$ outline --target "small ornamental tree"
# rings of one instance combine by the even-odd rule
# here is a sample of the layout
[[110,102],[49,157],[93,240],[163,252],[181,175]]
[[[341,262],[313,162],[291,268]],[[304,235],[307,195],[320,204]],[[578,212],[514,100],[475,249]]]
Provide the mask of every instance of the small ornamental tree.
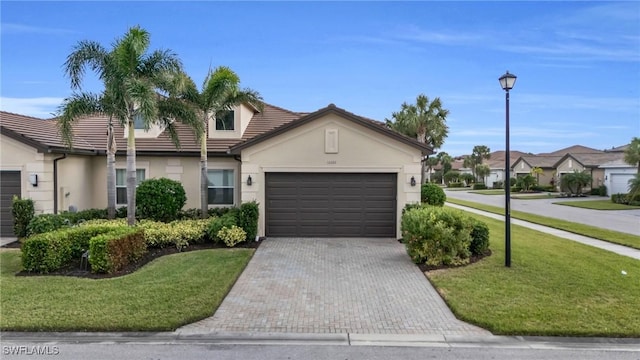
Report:
[[581,172],[576,170],[572,173],[568,173],[561,176],[561,185],[562,189],[566,189],[570,194],[575,195],[579,195],[582,193],[582,189],[586,186],[591,182],[592,178],[587,172],[583,171]]
[[137,205],[137,212],[140,217],[165,222],[169,222],[178,218],[179,213],[186,203],[186,196],[184,188],[180,182],[165,178],[145,180],[141,182],[136,191]]

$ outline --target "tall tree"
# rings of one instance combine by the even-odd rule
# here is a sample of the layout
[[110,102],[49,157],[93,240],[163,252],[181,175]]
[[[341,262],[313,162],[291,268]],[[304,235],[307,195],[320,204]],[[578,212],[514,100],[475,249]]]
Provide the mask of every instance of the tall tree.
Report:
[[486,158],[486,160],[490,159],[490,148],[484,145],[476,145],[473,149],[470,157],[471,167],[473,173],[476,178],[479,176],[476,171],[479,165],[481,165]]
[[[446,118],[449,114],[449,110],[443,108],[441,100],[437,97],[431,101],[424,93],[417,96],[415,104],[402,103],[400,111],[392,113],[392,120],[386,119],[387,126],[394,130],[409,136],[414,137],[420,142],[424,143],[430,146],[434,149],[440,148],[448,135],[448,127],[446,124]],[[425,172],[425,162],[423,158],[422,165],[422,183],[426,183]]]
[[228,67],[220,66],[213,71],[210,69],[203,83],[201,91],[197,89],[194,82],[183,74],[186,87],[183,90],[184,98],[195,104],[199,111],[200,125],[197,135],[200,142],[200,162],[201,178],[200,185],[201,217],[205,219],[208,215],[208,162],[207,137],[206,130],[209,119],[221,116],[241,103],[248,103],[262,111],[263,106],[262,98],[258,92],[250,89],[239,89],[240,80],[238,75]]
[[[116,39],[109,51],[98,42],[84,40],[77,44],[65,63],[65,73],[70,78],[72,88],[80,90],[86,67],[94,71],[103,83],[104,90],[101,96],[84,93],[77,94],[66,100],[60,109],[61,115],[59,125],[63,137],[70,141],[73,135],[72,124],[83,111],[101,110],[127,128],[127,212],[129,225],[135,225],[136,159],[134,118],[140,116],[147,130],[153,125],[163,126],[178,148],[179,140],[175,129],[174,120],[179,120],[198,130],[199,123],[195,112],[188,103],[176,96],[176,75],[181,72],[181,64],[176,55],[167,50],[156,50],[147,54],[150,43],[150,34],[145,30],[137,26],[129,29],[122,38]],[[73,108],[82,110],[74,113]],[[109,147],[114,140],[111,136]],[[115,155],[115,145],[111,150]],[[115,180],[113,186],[115,194]]]
[[441,169],[443,176],[443,184],[444,182],[444,174],[448,173],[452,168],[451,161],[452,163],[453,159],[448,153],[444,152],[439,152],[436,156],[436,157],[441,165]]
[[439,163],[439,159],[438,158],[434,156],[431,156],[427,158],[425,162],[426,163],[427,171],[429,175],[429,179],[427,180],[431,181],[431,174],[434,167]]
[[486,183],[485,179],[491,172],[491,170],[489,166],[485,164],[478,164],[480,165],[476,165],[475,170],[476,176],[482,179],[482,183]]
[[637,173],[640,174],[640,137],[633,137],[630,144],[624,153],[624,161],[631,165],[637,165],[638,167]]

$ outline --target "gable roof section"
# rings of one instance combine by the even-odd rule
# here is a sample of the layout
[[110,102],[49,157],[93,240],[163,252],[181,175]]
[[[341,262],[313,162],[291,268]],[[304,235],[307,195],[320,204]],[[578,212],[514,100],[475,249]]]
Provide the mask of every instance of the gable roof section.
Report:
[[571,157],[585,167],[597,167],[610,161],[619,160],[623,159],[624,154],[620,152],[616,152],[608,153],[602,152],[600,153],[573,153],[567,154],[560,159],[553,167],[556,167],[568,158]]
[[558,161],[563,157],[559,156],[535,155],[525,155],[527,156],[522,156],[517,160],[521,160],[520,159],[526,163],[531,167],[549,168],[553,168]]
[[68,149],[58,134],[58,130],[56,122],[52,120],[46,120],[33,117],[0,111],[0,133],[17,141],[21,142],[34,148],[40,152],[49,153],[75,153],[96,154],[96,148],[91,144],[83,139],[76,139],[76,147],[73,149]]
[[356,115],[334,105],[330,103],[328,106],[289,122],[272,130],[234,146],[230,148],[230,153],[239,154],[241,150],[277,136],[295,128],[302,126],[326,115],[330,114],[334,114],[386,136],[416,148],[420,149],[423,154],[433,154],[433,149],[427,145],[419,142],[412,138],[406,136],[387,128],[383,123],[360,116]]
[[584,153],[604,153],[601,150],[595,149],[580,145],[574,145],[569,147],[557,150],[553,152],[547,153],[541,153],[537,155],[556,156],[564,156],[569,153],[573,154]]

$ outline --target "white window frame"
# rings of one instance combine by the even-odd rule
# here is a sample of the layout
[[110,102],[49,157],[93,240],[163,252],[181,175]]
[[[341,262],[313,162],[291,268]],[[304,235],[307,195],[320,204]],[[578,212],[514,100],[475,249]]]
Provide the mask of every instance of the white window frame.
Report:
[[209,172],[220,171],[220,172],[227,171],[231,171],[233,176],[231,183],[231,185],[223,186],[225,185],[215,186],[210,186],[208,183],[207,190],[208,191],[213,188],[218,189],[232,189],[232,203],[226,204],[215,204],[211,203],[212,199],[209,196],[207,197],[208,207],[228,207],[236,205],[237,194],[236,192],[237,188],[236,184],[237,180],[237,169],[233,168],[207,168],[207,176]]
[[[116,206],[124,206],[128,204],[128,200],[126,196],[125,197],[125,202],[123,203],[118,202],[118,189],[125,189],[126,192],[126,168],[116,168]],[[137,168],[136,171],[137,182],[136,187],[141,183],[139,182],[146,180],[147,178],[147,174],[148,170],[145,168]],[[118,177],[117,175],[118,171],[124,171],[125,173],[125,184],[123,185],[119,185],[118,182]],[[137,177],[139,171],[142,171],[143,176],[142,180]]]

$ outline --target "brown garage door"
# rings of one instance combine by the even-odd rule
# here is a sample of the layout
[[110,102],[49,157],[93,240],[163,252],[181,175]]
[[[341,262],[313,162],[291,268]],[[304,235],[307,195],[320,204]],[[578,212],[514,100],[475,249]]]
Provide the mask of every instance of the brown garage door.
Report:
[[396,208],[397,174],[304,173],[266,173],[266,236],[276,237],[396,237]]
[[21,196],[21,178],[20,171],[0,171],[0,236],[8,236],[6,237],[14,236],[13,229],[13,218],[11,213],[12,201],[13,195]]

